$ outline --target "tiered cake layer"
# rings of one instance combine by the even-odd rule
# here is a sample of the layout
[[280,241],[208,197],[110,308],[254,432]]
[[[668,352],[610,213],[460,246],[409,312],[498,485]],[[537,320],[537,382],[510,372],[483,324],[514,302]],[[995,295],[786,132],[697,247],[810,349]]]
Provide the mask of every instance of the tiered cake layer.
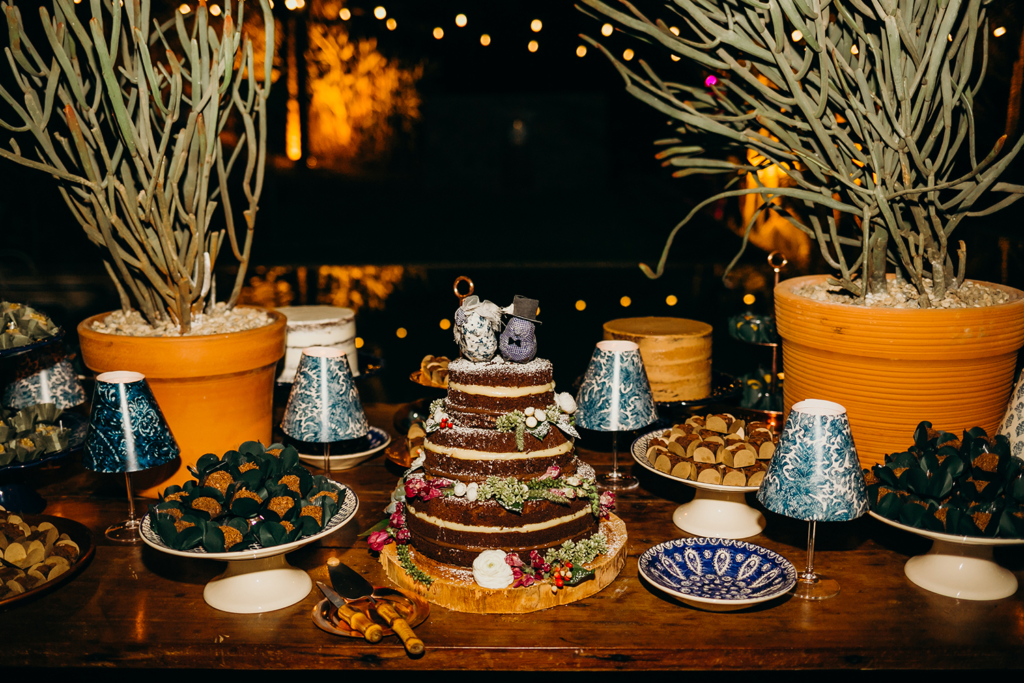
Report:
[[544,359],[536,359],[526,364],[508,363],[474,363],[461,358],[449,364],[449,379],[446,412],[463,425],[474,427],[493,427],[497,418],[502,415],[529,407],[546,407],[554,402],[554,385],[552,364]]
[[557,428],[552,428],[542,442],[526,435],[525,451],[518,451],[515,433],[489,429],[457,427],[435,431],[424,440],[426,459],[424,468],[428,475],[468,482],[485,480],[487,476],[530,478],[542,475],[551,465],[557,465],[564,475],[570,475],[577,469],[573,443]]

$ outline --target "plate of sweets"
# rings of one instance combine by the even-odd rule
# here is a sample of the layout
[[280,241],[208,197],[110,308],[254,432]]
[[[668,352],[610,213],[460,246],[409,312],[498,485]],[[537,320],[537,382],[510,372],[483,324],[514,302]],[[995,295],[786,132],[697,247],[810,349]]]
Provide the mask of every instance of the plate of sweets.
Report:
[[745,494],[758,490],[777,446],[778,436],[770,422],[746,421],[726,413],[702,416],[696,415],[667,429],[659,429],[640,436],[632,445],[631,452],[635,461],[646,469],[696,489],[696,494],[693,500],[678,507],[673,518],[677,526],[686,531],[702,536],[718,538],[744,538],[760,533],[765,527],[765,518],[759,511],[747,504]]

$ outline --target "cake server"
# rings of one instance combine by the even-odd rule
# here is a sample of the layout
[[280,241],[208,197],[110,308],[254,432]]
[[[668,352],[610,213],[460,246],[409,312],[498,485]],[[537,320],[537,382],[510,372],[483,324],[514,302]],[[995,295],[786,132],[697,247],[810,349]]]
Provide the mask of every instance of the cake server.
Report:
[[361,632],[367,641],[373,643],[379,642],[383,637],[383,629],[379,624],[375,623],[366,615],[348,606],[345,600],[335,591],[321,581],[316,581],[317,586],[329,601],[337,608],[339,617],[353,629]]
[[349,602],[357,600],[368,599],[376,611],[401,638],[409,654],[416,655],[422,654],[425,649],[423,641],[417,637],[409,624],[387,600],[377,600],[373,595],[374,589],[373,585],[357,572],[346,565],[332,560],[328,565],[328,570],[334,588]]

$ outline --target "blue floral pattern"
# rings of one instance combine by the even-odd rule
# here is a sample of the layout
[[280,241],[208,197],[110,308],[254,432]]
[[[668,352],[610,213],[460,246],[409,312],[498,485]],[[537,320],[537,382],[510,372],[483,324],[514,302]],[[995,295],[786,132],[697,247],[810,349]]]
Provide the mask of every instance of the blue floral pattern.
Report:
[[765,548],[738,540],[703,538],[684,538],[666,542],[648,549],[640,558],[638,564],[640,574],[657,587],[671,593],[719,602],[751,602],[770,599],[785,593],[796,583],[796,570],[790,562],[780,555]]
[[132,472],[148,469],[174,460],[181,452],[146,381],[142,379],[136,382],[120,383],[97,381],[93,398],[89,429],[86,435],[83,462],[88,469],[103,473]]
[[848,521],[864,515],[868,507],[865,479],[859,463],[846,412],[836,415],[822,415],[800,412],[797,404],[789,414],[778,445],[757,495],[758,500],[768,509],[792,518],[809,521]]
[[595,349],[577,398],[577,425],[596,431],[623,431],[639,429],[650,424],[658,419],[650,386],[639,350],[618,351],[604,350],[599,346]]
[[1024,370],[1021,375],[1016,386],[1011,395],[1007,410],[998,433],[1006,436],[1010,440],[1012,454],[1017,457],[1024,458]]
[[301,441],[327,443],[366,436],[369,428],[354,381],[344,355],[336,357],[324,357],[304,354],[300,360],[286,407],[281,427],[288,436]]
[[532,322],[519,318],[514,317],[507,324],[499,339],[499,347],[502,357],[511,362],[524,363],[531,361],[536,356],[537,350],[536,325]]
[[0,402],[6,407],[17,410],[41,403],[55,403],[62,411],[86,402],[85,393],[70,362],[65,358],[64,353],[58,346],[50,346],[18,357],[13,361],[14,368],[13,375],[4,388]]
[[498,337],[492,320],[475,311],[466,312],[465,308],[460,307],[455,313],[456,339],[462,356],[473,362],[486,362],[493,358],[498,348]]

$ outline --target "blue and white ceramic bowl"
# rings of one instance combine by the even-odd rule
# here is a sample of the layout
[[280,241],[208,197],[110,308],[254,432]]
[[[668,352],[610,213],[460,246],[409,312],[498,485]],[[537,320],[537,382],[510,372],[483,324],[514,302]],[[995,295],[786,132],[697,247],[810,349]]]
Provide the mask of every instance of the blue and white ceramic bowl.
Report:
[[797,571],[788,560],[771,550],[738,540],[706,538],[683,538],[666,542],[648,549],[639,559],[639,573],[650,583],[659,589],[694,607],[714,611],[729,611],[741,609],[782,596],[796,584]]

